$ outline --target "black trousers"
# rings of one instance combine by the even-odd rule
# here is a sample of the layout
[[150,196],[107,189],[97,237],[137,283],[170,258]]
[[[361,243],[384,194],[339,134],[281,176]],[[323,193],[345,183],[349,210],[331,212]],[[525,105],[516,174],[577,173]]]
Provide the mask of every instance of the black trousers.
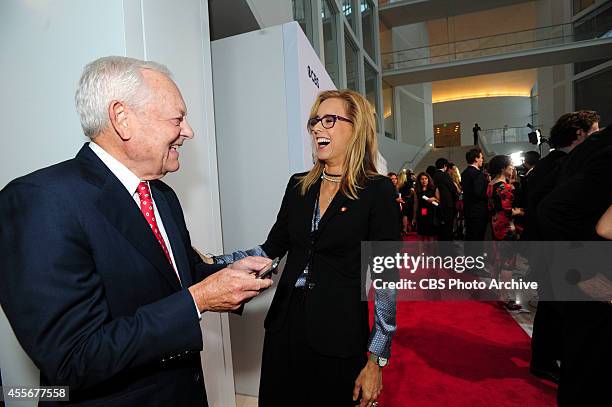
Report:
[[465,222],[466,233],[465,238],[466,241],[484,241],[485,237],[486,229],[488,221],[486,215],[481,218],[466,217],[464,222]]
[[[449,207],[442,207],[440,210],[442,217],[442,222],[437,229],[438,233],[437,237],[438,241],[437,248],[437,254],[441,256],[454,256],[456,253],[451,243],[453,240],[453,225],[456,214],[456,209]],[[448,243],[440,243],[442,242],[450,242]]]
[[599,302],[570,302],[563,306],[563,348],[560,380],[557,399],[559,407],[590,406],[608,405],[610,400],[610,387],[611,381],[610,366],[612,366],[612,306]]
[[484,249],[484,242],[487,224],[488,220],[485,214],[482,218],[466,217],[465,220],[465,228],[466,232],[465,237],[465,242],[464,246],[465,254],[474,257],[483,255]]
[[453,225],[454,219],[456,215],[456,209],[451,207],[443,207],[439,210],[441,211],[442,223],[438,228],[438,240],[443,241],[453,241]]
[[259,394],[259,407],[276,407],[297,406],[301,407],[328,406],[340,407],[345,406],[353,406],[359,402],[352,402],[354,383],[367,361],[366,349],[362,355],[349,358],[344,358],[322,355],[314,351],[308,343],[305,322],[304,304],[307,290],[294,288],[286,321],[282,329],[274,332],[266,331],[264,343]]
[[561,360],[561,356],[563,327],[563,321],[560,307],[565,303],[545,301],[538,301],[537,308],[534,319],[531,343],[532,351],[531,362],[531,366],[535,368],[548,369],[555,364],[557,360]]

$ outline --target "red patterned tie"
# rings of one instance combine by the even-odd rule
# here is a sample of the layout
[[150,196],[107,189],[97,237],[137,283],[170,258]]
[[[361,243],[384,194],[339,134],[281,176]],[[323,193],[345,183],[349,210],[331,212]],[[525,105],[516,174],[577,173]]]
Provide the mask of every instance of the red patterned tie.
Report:
[[143,181],[138,186],[137,190],[140,201],[140,205],[141,211],[150,226],[152,231],[162,248],[170,264],[173,265],[170,254],[159,230],[156,219],[150,190],[147,182]]

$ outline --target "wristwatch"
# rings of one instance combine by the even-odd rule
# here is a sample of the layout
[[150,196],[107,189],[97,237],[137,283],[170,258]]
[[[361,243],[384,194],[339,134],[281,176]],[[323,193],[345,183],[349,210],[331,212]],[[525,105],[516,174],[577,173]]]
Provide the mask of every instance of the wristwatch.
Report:
[[378,366],[382,368],[388,365],[388,359],[386,358],[381,357],[373,353],[370,353],[369,359],[373,362],[377,364]]

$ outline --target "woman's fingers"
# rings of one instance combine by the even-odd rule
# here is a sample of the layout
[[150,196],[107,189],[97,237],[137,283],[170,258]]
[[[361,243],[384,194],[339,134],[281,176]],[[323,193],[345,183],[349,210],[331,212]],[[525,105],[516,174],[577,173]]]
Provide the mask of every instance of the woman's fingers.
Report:
[[360,380],[361,376],[360,376],[356,379],[353,393],[353,401],[355,401],[358,399],[360,392],[361,388],[361,384]]

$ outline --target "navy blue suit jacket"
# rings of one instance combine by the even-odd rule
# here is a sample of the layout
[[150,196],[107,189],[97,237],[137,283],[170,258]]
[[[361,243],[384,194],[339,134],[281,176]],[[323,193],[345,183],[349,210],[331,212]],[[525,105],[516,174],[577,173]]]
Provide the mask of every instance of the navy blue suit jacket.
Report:
[[150,182],[152,193],[166,229],[181,279],[182,286],[129,192],[86,144],[74,159],[40,170],[11,182],[0,193],[0,302],[20,343],[41,371],[41,385],[69,385],[71,401],[114,406],[205,405],[206,401],[199,353],[203,345],[198,315],[188,287],[222,267],[205,265],[192,248],[179,201],[171,188],[161,181]]

